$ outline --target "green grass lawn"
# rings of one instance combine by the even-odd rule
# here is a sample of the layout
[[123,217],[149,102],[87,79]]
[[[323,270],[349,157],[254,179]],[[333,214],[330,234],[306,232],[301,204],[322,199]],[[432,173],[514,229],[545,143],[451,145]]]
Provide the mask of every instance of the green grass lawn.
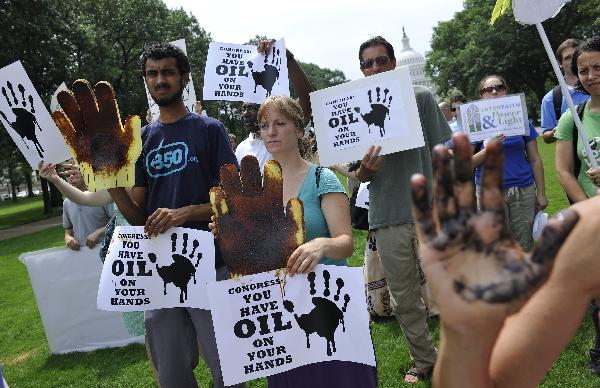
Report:
[[36,221],[61,214],[61,209],[54,209],[52,215],[44,215],[43,213],[44,209],[43,200],[41,196],[30,198],[19,198],[16,202],[9,200],[0,203],[0,229],[3,229]]
[[[102,350],[88,353],[75,353],[67,355],[50,355],[40,316],[35,301],[25,266],[16,259],[23,252],[63,245],[62,227],[56,227],[26,236],[0,242],[0,361],[4,366],[4,374],[11,387],[156,387],[143,345],[134,345],[123,348]],[[412,386],[403,384],[403,373],[411,364],[406,343],[395,319],[374,322],[371,327],[378,365],[380,387],[391,388]],[[587,367],[587,353],[592,344],[593,332],[590,320],[588,316],[567,349],[563,353],[540,386],[545,387],[600,387],[600,378],[592,376]],[[555,175],[553,159],[554,146],[540,143],[539,147],[546,169],[546,183],[550,206],[547,212],[554,213],[568,204]],[[365,241],[365,232],[354,231],[354,253],[350,260],[351,265],[361,267]],[[196,370],[200,387],[207,387],[209,383],[209,371],[203,363]],[[437,344],[439,337],[439,322],[433,319],[429,324]],[[266,388],[266,381],[262,379],[248,383],[251,388]],[[414,387],[429,387],[429,383],[421,383]]]

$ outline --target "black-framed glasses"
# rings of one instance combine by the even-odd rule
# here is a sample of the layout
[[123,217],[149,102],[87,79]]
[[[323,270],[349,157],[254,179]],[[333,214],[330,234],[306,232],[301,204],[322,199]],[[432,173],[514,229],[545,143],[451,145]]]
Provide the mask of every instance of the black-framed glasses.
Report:
[[365,60],[361,60],[360,64],[360,68],[363,69],[368,69],[372,67],[375,63],[379,66],[383,66],[389,63],[390,60],[388,56],[380,56],[373,59],[372,58]]
[[506,85],[502,84],[497,84],[499,85],[494,85],[486,87],[481,89],[481,94],[491,94],[494,90],[497,92],[502,92],[506,91]]

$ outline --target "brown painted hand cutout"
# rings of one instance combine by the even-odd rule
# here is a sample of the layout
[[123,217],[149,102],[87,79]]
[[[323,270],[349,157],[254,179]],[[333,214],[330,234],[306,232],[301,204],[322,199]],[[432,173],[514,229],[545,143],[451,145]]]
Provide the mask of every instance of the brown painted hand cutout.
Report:
[[548,224],[544,231],[540,242],[532,254],[525,254],[514,240],[507,223],[504,207],[503,182],[503,155],[501,143],[493,142],[489,144],[482,183],[482,212],[476,211],[471,159],[472,153],[468,138],[462,134],[454,137],[454,161],[445,147],[439,145],[433,150],[434,191],[433,210],[428,198],[427,181],[422,175],[414,175],[411,181],[413,197],[413,210],[419,236],[423,268],[429,280],[440,308],[445,308],[447,315],[460,314],[472,302],[483,302],[488,310],[495,305],[506,313],[507,307],[517,307],[524,296],[537,287],[546,277],[552,267],[557,252],[579,219],[575,211],[567,210]]
[[73,85],[73,90],[63,91],[58,94],[57,98],[63,110],[52,113],[53,118],[64,137],[80,167],[85,183],[90,191],[118,187],[132,187],[134,183],[135,171],[134,165],[141,151],[141,122],[139,116],[129,116],[122,126],[119,110],[112,86],[107,82],[103,81],[96,84],[94,92],[87,80],[76,80]]
[[304,243],[305,233],[302,202],[295,197],[288,201],[285,214],[282,201],[283,195],[283,182],[280,164],[275,161],[268,161],[264,168],[264,185],[261,181],[261,175],[257,159],[252,156],[245,156],[241,162],[241,174],[238,174],[237,168],[231,164],[223,166],[221,170],[221,188],[211,188],[210,198],[217,229],[217,239],[225,262],[231,274],[244,275],[284,268],[289,257],[297,247]]

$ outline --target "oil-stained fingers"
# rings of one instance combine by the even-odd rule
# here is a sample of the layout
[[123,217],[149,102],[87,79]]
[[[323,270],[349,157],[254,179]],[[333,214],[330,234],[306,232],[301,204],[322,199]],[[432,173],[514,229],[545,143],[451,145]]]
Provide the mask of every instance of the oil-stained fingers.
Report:
[[226,164],[221,167],[220,173],[221,183],[221,187],[223,190],[232,201],[236,198],[242,196],[242,187],[237,167],[232,164]]
[[141,136],[141,120],[139,116],[135,115],[129,115],[125,121],[124,128],[123,128],[125,133],[124,140],[128,147],[128,156],[129,160],[133,163],[137,160],[141,152],[142,145]]
[[475,190],[473,180],[473,168],[471,159],[473,152],[467,136],[461,133],[453,136],[454,150],[454,195],[460,211],[470,213],[476,211]]
[[428,196],[427,181],[423,175],[419,174],[414,174],[411,178],[411,187],[413,202],[413,215],[421,241],[427,243],[433,240],[436,236],[435,224],[433,219],[433,215]]
[[531,259],[532,262],[540,264],[547,263],[552,263],[560,248],[576,225],[579,220],[579,215],[574,209],[566,209],[550,220],[544,229],[540,241],[536,246],[532,254]]
[[304,219],[303,205],[302,201],[297,198],[291,198],[288,202],[286,208],[287,230],[289,230],[289,235],[286,237],[290,243],[295,248],[301,245],[305,242],[306,234]]
[[226,195],[224,191],[217,187],[210,188],[209,194],[212,212],[217,224],[221,216],[229,214],[229,208],[227,203],[227,199]]
[[98,108],[99,121],[103,123],[103,128],[98,128],[106,131],[115,130],[119,130],[122,128],[120,118],[117,100],[112,86],[107,81],[102,81],[97,83],[94,90]]
[[264,200],[273,204],[272,207],[278,211],[283,207],[283,182],[281,166],[275,160],[269,160],[264,167],[264,179],[263,183],[264,189]]
[[73,93],[83,115],[84,125],[86,131],[98,125],[97,121],[98,107],[96,99],[92,91],[92,89],[88,81],[80,79],[74,82],[73,87]]
[[454,185],[451,166],[451,157],[446,147],[439,145],[434,148],[432,156],[432,160],[434,176],[434,199],[441,227],[448,221],[457,215],[457,204],[454,195]]
[[[71,149],[72,154],[76,151],[77,147],[77,131],[73,126],[71,121],[63,111],[54,111],[52,115],[53,120],[59,129],[64,138]],[[75,159],[79,159],[77,155],[73,155]]]
[[69,120],[73,129],[76,131],[82,131],[85,125],[84,124],[83,115],[77,102],[75,96],[71,90],[64,90],[59,92],[57,96],[57,100],[61,106],[64,113]]
[[249,196],[251,197],[259,195],[262,191],[262,178],[259,166],[258,160],[254,156],[248,155],[241,159],[240,168],[240,173],[243,190],[245,196]]
[[502,143],[493,141],[487,144],[486,158],[484,164],[481,185],[481,204],[482,210],[490,210],[502,214],[502,218],[505,219],[504,210],[504,190],[503,185],[504,163],[504,156],[502,147]]

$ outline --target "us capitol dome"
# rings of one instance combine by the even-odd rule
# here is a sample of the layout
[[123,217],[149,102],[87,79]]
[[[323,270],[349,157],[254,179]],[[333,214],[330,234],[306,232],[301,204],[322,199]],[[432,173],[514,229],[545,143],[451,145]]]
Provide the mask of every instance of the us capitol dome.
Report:
[[426,61],[423,55],[422,55],[411,48],[409,43],[409,39],[405,32],[404,27],[403,28],[403,36],[402,40],[403,46],[401,52],[396,54],[396,63],[398,67],[408,66],[412,78],[413,84],[423,86],[429,88],[435,96],[437,88],[426,74],[425,71],[425,65]]

